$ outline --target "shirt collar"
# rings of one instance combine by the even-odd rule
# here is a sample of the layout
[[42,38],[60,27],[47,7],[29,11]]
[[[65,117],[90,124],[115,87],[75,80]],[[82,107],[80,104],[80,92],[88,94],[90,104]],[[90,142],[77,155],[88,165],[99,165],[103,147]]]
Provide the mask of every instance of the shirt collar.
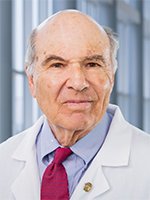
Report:
[[90,164],[89,163],[96,154],[101,147],[104,141],[108,131],[111,121],[111,119],[107,113],[107,111],[104,116],[100,122],[95,126],[93,130],[86,135],[75,143],[71,148],[73,152],[79,156],[85,161],[86,165]]
[[40,142],[41,146],[41,158],[43,161],[43,158],[47,155],[51,153],[60,146],[59,142],[58,142],[53,134],[49,125],[47,121],[47,118],[45,118],[43,125],[43,127],[40,134],[41,139],[40,137],[41,144]]
[[[91,160],[95,155],[102,145],[104,141],[106,136],[111,122],[111,118],[109,116],[107,112],[106,112],[104,116],[100,122],[95,126],[93,130],[86,135],[75,143],[75,144],[70,147],[70,148],[73,152],[74,153],[79,156],[83,159],[86,165],[88,165]],[[43,158],[47,155],[51,153],[56,149],[61,146],[54,136],[48,123],[46,117],[40,134],[40,139],[42,142],[40,143],[41,147],[41,158],[43,161]]]

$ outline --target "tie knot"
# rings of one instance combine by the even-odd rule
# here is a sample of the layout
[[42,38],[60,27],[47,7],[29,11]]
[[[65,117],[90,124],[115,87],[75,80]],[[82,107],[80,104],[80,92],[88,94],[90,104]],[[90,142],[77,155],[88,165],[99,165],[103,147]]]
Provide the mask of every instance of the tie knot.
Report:
[[57,148],[55,152],[54,158],[53,162],[56,164],[60,164],[61,163],[68,157],[72,154],[72,152],[70,148]]

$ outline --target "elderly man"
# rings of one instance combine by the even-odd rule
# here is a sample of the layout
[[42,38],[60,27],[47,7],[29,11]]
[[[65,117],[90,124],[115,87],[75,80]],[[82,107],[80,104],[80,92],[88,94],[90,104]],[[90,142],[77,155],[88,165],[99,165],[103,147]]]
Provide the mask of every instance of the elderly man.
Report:
[[78,11],[72,10],[66,10],[56,14],[46,20],[34,30],[29,37],[25,62],[25,67],[29,82],[30,91],[32,95],[37,101],[44,114],[35,124],[34,126],[3,143],[0,147],[0,200],[46,200],[51,199],[92,200],[150,200],[150,136],[127,123],[124,119],[119,108],[113,105],[109,105],[109,99],[114,83],[114,77],[117,66],[116,57],[116,52],[118,48],[118,43],[111,30],[107,28],[103,28],[88,16]]

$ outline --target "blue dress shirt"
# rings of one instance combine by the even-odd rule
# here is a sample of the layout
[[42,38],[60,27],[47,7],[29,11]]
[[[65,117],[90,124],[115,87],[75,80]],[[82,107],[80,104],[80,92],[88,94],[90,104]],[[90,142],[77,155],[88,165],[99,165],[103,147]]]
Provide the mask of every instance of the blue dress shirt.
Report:
[[[112,116],[106,112],[102,120],[96,125],[92,131],[79,140],[73,145],[69,148],[73,151],[73,154],[66,159],[63,163],[64,166],[68,175],[69,189],[70,196],[71,196],[77,185],[87,169],[97,153],[100,149],[104,141],[110,126],[112,118]],[[45,117],[45,120],[37,137],[36,143],[37,153],[37,161],[39,170],[40,178],[42,181],[43,174],[48,165],[51,163],[54,157],[54,153],[57,148],[61,146],[54,136],[46,119]]]

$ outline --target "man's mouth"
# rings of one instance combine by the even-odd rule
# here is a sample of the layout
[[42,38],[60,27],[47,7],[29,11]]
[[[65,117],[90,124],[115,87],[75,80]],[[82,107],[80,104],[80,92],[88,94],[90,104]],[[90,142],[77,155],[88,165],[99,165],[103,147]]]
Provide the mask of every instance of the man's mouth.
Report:
[[84,109],[90,107],[93,101],[89,100],[91,101],[87,100],[80,100],[70,99],[72,100],[68,100],[64,102],[64,105],[66,105],[70,107],[72,107]]

